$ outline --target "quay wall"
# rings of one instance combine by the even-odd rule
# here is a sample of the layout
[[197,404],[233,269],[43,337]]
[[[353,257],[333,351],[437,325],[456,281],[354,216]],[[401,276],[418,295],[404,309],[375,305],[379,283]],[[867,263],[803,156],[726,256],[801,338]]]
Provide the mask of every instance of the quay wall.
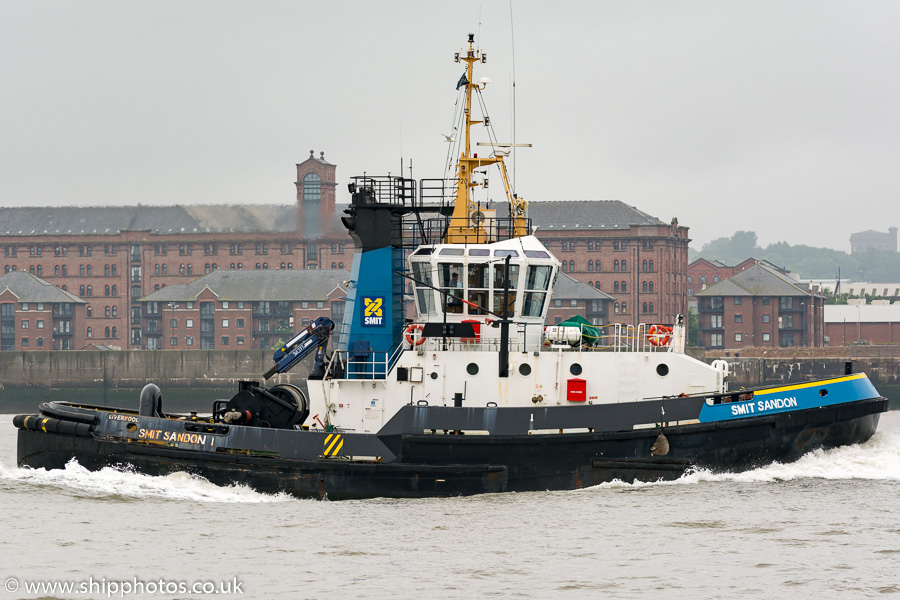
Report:
[[[227,388],[235,386],[238,380],[262,380],[262,375],[272,364],[272,352],[268,350],[158,350],[154,351],[62,351],[0,352],[0,385],[4,389],[34,388],[39,389],[82,388],[140,388],[150,381],[164,388]],[[313,361],[305,361],[286,374],[277,375],[271,379],[272,383],[297,383],[305,379]]]

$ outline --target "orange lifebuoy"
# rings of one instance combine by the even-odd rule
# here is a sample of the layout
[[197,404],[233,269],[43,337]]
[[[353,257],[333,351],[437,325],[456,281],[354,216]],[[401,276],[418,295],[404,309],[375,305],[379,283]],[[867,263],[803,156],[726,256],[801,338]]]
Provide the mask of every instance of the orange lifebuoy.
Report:
[[661,325],[653,325],[649,328],[648,335],[648,340],[651,345],[659,347],[660,346],[666,346],[669,344],[673,328]]
[[[424,331],[424,326],[421,324],[412,324],[405,330],[405,338],[408,343],[412,346],[417,346],[421,345],[425,342]],[[413,335],[415,331],[419,331],[419,335],[418,339],[414,339]]]

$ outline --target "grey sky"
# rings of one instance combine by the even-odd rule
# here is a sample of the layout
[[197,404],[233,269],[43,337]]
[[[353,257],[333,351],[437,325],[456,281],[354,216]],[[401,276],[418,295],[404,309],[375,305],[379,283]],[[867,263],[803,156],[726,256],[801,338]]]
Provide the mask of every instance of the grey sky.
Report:
[[[350,175],[398,172],[401,155],[413,159],[415,177],[441,177],[447,149],[440,134],[450,132],[456,83],[463,69],[451,59],[472,31],[490,59],[476,74],[493,79],[485,94],[497,134],[510,139],[512,63],[509,2],[298,2],[5,0],[0,6],[0,202],[7,206],[211,203],[292,203],[295,164],[320,151],[338,167],[341,200]],[[529,200],[620,199],[666,221],[674,216],[690,228],[694,247],[742,228],[757,231],[761,245],[779,241],[848,249],[850,232],[900,225],[900,134],[900,2],[830,1],[676,2],[514,2],[517,141],[535,144],[517,154],[517,191]]]

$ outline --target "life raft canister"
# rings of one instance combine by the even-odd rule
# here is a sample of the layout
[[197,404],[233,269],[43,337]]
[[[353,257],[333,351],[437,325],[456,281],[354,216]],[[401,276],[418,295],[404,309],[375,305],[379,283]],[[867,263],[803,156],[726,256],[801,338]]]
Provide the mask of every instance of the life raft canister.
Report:
[[[405,340],[412,346],[417,346],[421,345],[425,342],[424,327],[422,324],[412,324],[405,330]],[[417,339],[412,337],[417,330],[420,333]]]
[[669,345],[673,328],[661,325],[653,325],[649,328],[648,335],[648,340],[651,345],[659,347],[660,346],[665,346]]

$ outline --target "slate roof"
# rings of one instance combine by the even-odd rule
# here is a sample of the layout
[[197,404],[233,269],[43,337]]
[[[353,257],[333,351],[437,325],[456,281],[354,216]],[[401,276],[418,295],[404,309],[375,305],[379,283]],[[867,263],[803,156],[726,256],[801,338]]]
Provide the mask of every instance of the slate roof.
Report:
[[144,297],[142,301],[176,302],[195,301],[204,289],[209,288],[222,301],[325,301],[337,286],[346,289],[341,283],[350,279],[350,273],[345,270],[251,270],[245,271],[217,270],[190,283],[170,285]]
[[295,230],[297,219],[297,205],[209,205],[187,206],[137,206],[40,207],[0,207],[0,235],[115,235],[124,230],[147,230],[157,234],[243,232],[291,232]]
[[614,300],[614,297],[594,287],[573,278],[565,273],[560,272],[554,287],[553,292],[551,297],[557,299],[592,300]]
[[42,279],[23,271],[15,271],[0,277],[0,294],[8,289],[17,296],[20,302],[65,303],[77,303],[83,304],[87,302],[73,294],[69,293]]
[[[528,215],[534,225],[542,230],[627,229],[633,225],[669,225],[659,219],[617,200],[602,200],[598,201],[554,201],[530,202],[528,206]],[[508,217],[508,204],[499,203],[494,206],[498,217]]]
[[780,272],[762,263],[758,263],[733,276],[694,294],[696,297],[717,296],[810,296],[808,285],[799,283]]

